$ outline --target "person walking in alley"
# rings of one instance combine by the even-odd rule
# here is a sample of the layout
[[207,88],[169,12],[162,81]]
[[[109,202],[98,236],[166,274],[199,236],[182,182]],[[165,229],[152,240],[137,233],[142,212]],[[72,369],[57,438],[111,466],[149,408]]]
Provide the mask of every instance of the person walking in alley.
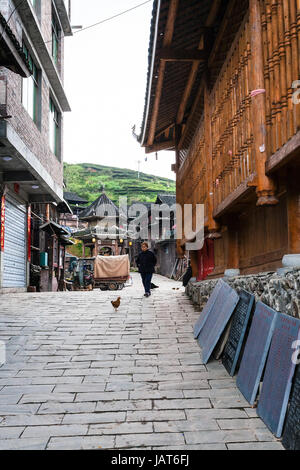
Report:
[[153,252],[149,250],[148,243],[144,241],[141,246],[142,252],[137,256],[136,262],[139,272],[141,276],[145,292],[144,296],[149,297],[151,294],[151,284],[152,276],[155,270],[155,267],[157,260]]

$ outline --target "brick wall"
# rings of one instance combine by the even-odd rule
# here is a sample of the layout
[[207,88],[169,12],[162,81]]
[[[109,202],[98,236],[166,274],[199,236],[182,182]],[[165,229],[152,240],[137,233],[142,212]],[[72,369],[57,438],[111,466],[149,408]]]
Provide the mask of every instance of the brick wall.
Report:
[[[49,146],[49,101],[50,85],[46,74],[42,69],[40,84],[40,112],[39,121],[36,125],[31,118],[22,104],[22,78],[18,75],[0,66],[0,111],[13,116],[9,122],[29,149],[35,154],[47,171],[58,184],[62,186],[63,182],[62,147],[62,143],[60,144],[61,150],[59,158],[52,153]],[[41,30],[50,54],[51,54],[52,16],[51,0],[41,0],[40,19],[40,24]],[[19,41],[22,45],[22,30],[26,31],[26,25],[23,24],[16,10],[9,21],[9,25]],[[0,8],[7,20],[15,7],[15,3],[10,0],[0,0]],[[59,53],[59,60],[58,69],[63,70],[63,39],[62,41]],[[63,131],[63,116],[61,119],[61,142]]]

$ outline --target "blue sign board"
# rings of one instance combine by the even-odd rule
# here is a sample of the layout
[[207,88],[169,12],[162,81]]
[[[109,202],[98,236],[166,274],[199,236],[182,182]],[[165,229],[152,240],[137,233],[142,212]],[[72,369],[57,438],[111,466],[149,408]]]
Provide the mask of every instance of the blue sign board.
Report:
[[300,340],[300,320],[285,314],[278,313],[265,370],[261,392],[258,404],[257,413],[269,428],[277,437],[281,436],[285,416],[291,388],[296,362],[293,357],[294,351],[293,346],[296,341]]
[[239,297],[236,291],[227,285],[226,289],[221,289],[218,294],[218,300],[221,302],[216,301],[212,309],[208,315],[203,327],[201,330],[197,340],[202,349],[202,360],[203,364],[207,363],[218,341],[231,317],[234,310],[239,300]]
[[273,333],[277,316],[277,312],[272,309],[261,302],[258,301],[254,314],[241,362],[236,382],[239,389],[250,404],[253,405],[255,401],[262,374],[266,359],[269,349]]
[[236,370],[238,361],[241,351],[246,332],[254,302],[254,295],[242,289],[239,293],[239,301],[234,311],[231,325],[228,339],[225,346],[222,359],[222,362],[228,373],[233,376]]
[[199,318],[196,323],[194,329],[194,338],[196,339],[199,335],[199,334],[205,323],[211,311],[214,307],[216,302],[216,309],[219,310],[224,300],[222,293],[229,292],[231,289],[229,285],[220,279],[217,283],[212,293],[204,307],[201,313]]

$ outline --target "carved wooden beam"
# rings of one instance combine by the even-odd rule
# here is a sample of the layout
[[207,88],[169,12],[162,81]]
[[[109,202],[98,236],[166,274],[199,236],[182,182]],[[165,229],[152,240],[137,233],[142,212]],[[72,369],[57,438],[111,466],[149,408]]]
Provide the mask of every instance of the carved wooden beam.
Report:
[[162,142],[158,143],[155,143],[151,146],[146,147],[145,152],[147,154],[163,150],[167,150],[172,149],[175,147],[175,141],[173,140],[170,140]]
[[[157,83],[155,94],[155,98],[153,108],[152,116],[150,124],[147,146],[151,146],[153,144],[154,140],[159,108],[161,97],[165,71],[166,63],[165,61],[160,61]],[[176,17],[178,8],[179,0],[171,0],[169,8],[167,22],[165,32],[164,34],[163,47],[170,47],[172,42],[175,24]]]
[[201,60],[202,62],[207,60],[207,52],[203,50],[195,49],[196,50],[175,49],[168,47],[166,47],[161,49],[160,55],[160,59],[167,62],[168,61],[196,61],[199,63]]
[[224,33],[227,27],[230,22],[234,8],[236,4],[236,0],[230,0],[228,4],[224,18],[221,25],[215,42],[209,58],[208,67],[210,67],[214,61],[219,48],[221,43],[224,38]]
[[[189,77],[178,110],[176,121],[177,124],[181,124],[183,120],[187,104],[189,98],[198,72],[199,62],[193,62]],[[221,4],[221,0],[213,0],[212,5],[210,12],[206,21],[206,34],[201,36],[198,48],[199,50],[205,42],[205,37],[209,37],[211,29],[210,29],[214,22],[218,12]]]

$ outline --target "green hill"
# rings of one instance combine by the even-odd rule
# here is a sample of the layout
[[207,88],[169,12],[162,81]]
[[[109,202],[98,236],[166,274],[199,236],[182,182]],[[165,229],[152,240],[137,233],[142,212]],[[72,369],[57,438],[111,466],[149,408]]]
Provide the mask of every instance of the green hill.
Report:
[[91,203],[102,193],[104,188],[105,192],[110,199],[117,204],[120,196],[127,196],[129,203],[136,200],[144,202],[154,202],[158,193],[176,193],[175,181],[169,179],[147,174],[140,172],[140,176],[138,179],[138,172],[133,170],[111,167],[100,165],[84,163],[80,164],[72,164],[64,163],[64,178],[66,186],[65,191],[74,192]]

